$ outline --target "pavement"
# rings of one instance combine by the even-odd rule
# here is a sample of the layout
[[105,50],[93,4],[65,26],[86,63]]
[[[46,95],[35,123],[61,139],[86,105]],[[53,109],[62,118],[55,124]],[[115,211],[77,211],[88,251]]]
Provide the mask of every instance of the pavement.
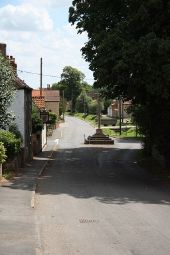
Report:
[[33,159],[31,163],[27,164],[22,170],[19,175],[12,180],[8,182],[0,183],[0,249],[0,255],[30,255],[39,254],[38,240],[38,236],[36,232],[36,221],[34,211],[33,209],[35,205],[35,192],[38,178],[46,167],[52,156],[53,151],[57,149],[58,140],[61,135],[59,128],[54,131],[52,136],[47,139],[47,144],[41,153]]

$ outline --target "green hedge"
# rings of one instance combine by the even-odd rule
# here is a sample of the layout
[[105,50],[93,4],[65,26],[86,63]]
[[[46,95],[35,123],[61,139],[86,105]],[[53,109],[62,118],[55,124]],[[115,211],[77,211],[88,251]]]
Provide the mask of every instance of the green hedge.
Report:
[[4,146],[2,142],[0,142],[0,164],[4,163],[6,159],[6,151]]
[[57,120],[57,114],[53,112],[49,112],[49,124],[55,125]]
[[11,159],[12,158],[20,151],[21,145],[21,140],[20,138],[16,138],[16,136],[12,133],[8,131],[2,130],[0,130],[0,142],[2,142],[6,150],[6,153],[7,157]]

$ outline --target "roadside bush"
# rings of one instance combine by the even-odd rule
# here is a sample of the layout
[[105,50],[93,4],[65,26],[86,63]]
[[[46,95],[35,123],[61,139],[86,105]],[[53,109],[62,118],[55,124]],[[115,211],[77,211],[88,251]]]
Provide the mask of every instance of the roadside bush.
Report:
[[21,140],[20,138],[16,138],[16,136],[12,133],[10,131],[0,130],[0,142],[2,142],[6,150],[6,154],[8,158],[12,159],[20,150],[21,146]]
[[33,103],[32,105],[32,133],[36,133],[38,131],[42,131],[43,127],[43,122],[41,118],[40,119],[40,114],[38,109]]
[[7,156],[6,155],[6,150],[2,142],[0,142],[0,164],[4,163],[5,161]]
[[9,127],[9,131],[15,135],[17,137],[15,138],[21,139],[22,143],[23,142],[23,138],[16,124],[14,123],[15,124],[11,124]]
[[56,124],[57,118],[57,114],[53,112],[49,112],[49,124],[54,125]]

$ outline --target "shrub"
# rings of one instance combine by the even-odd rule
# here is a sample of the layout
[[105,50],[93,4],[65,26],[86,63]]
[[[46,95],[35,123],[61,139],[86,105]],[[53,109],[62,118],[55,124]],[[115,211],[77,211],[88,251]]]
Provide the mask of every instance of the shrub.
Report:
[[17,137],[15,138],[21,139],[22,142],[23,140],[23,138],[16,124],[15,123],[9,126],[9,131],[15,135]]
[[0,130],[0,142],[2,142],[3,143],[6,150],[6,154],[8,158],[13,158],[20,150],[21,144],[21,140],[20,138],[16,138],[16,136],[12,133],[10,131]]
[[0,142],[0,164],[4,163],[5,161],[7,156],[6,155],[6,150],[2,142]]
[[[92,100],[89,104],[88,108],[89,106],[89,113],[92,114],[97,114],[98,112],[99,105],[98,104],[97,100]],[[100,110],[102,111],[104,108],[103,102],[100,102]]]
[[36,133],[38,131],[42,131],[43,127],[43,122],[41,118],[40,119],[40,115],[39,111],[35,105],[33,103],[32,108],[32,133]]
[[40,117],[35,113],[33,113],[32,116],[32,133],[36,133],[38,131],[42,131],[43,127],[43,123]]
[[88,96],[87,95],[85,91],[82,91],[82,92],[79,96],[76,101],[76,106],[75,104],[76,110],[77,112],[84,113],[88,113],[89,111],[89,105],[92,101],[92,98]]
[[57,114],[53,112],[49,112],[49,124],[55,125],[57,120]]

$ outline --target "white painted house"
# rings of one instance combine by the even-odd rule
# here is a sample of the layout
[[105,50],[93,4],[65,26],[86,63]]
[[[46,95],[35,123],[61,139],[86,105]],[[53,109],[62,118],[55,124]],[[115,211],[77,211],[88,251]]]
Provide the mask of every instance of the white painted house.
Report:
[[32,90],[26,83],[19,78],[17,76],[16,81],[16,92],[15,97],[11,105],[9,110],[13,112],[15,116],[15,120],[14,121],[16,124],[23,138],[23,139],[24,161],[28,161],[32,159],[32,147],[31,142],[32,124],[32,120],[31,116],[32,110],[32,95],[31,97]]

